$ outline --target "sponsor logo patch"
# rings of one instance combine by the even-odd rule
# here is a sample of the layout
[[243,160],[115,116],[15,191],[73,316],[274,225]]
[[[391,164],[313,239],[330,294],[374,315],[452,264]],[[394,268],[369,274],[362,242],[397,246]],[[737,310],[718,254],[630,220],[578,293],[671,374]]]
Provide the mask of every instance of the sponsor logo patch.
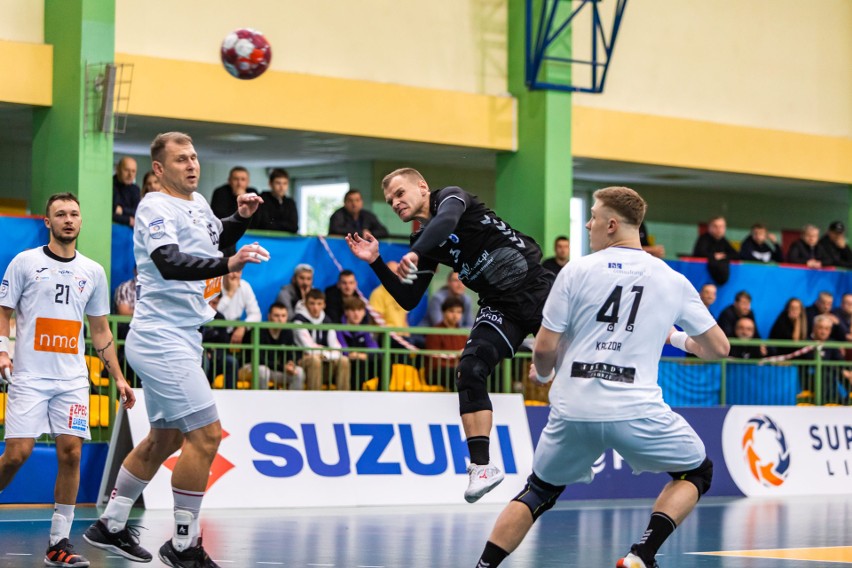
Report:
[[8,280],[4,279],[0,282],[0,298],[3,298],[7,296],[9,288],[9,284]]
[[36,351],[71,354],[79,354],[79,338],[82,325],[81,321],[66,320],[47,318],[36,318],[33,349]]
[[165,227],[163,218],[157,218],[148,225],[150,237],[154,239],[158,239],[162,238],[165,234]]
[[79,404],[75,404],[70,407],[69,412],[68,427],[73,430],[83,432],[87,431],[88,427],[88,407],[85,405]]

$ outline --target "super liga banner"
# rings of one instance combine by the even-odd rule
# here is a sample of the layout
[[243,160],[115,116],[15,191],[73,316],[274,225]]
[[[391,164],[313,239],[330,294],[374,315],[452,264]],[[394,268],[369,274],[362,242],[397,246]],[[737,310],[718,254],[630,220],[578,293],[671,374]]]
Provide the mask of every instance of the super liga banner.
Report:
[[[212,466],[204,507],[227,508],[293,507],[462,503],[468,480],[466,472],[468,452],[458,410],[458,399],[455,393],[390,393],[262,391],[214,391],[224,436]],[[531,471],[533,448],[522,395],[491,395],[494,409],[494,425],[491,435],[491,459],[507,474],[504,482],[483,498],[481,502],[505,503],[518,493]],[[166,461],[142,494],[147,509],[172,509],[171,472],[177,459],[177,453]],[[136,389],[137,405],[127,413],[133,444],[137,445],[149,431],[143,390]]]

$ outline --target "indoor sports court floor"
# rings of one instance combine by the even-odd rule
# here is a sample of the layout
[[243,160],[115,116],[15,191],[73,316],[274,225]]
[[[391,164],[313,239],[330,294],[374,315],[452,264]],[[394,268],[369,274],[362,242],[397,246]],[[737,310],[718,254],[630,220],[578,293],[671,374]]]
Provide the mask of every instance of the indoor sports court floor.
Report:
[[[222,568],[259,568],[280,566],[286,568],[473,568],[501,505],[456,505],[450,506],[275,510],[204,511],[203,516],[204,545]],[[796,498],[705,499],[687,521],[664,546],[658,559],[662,568],[805,568],[852,565],[852,496]],[[651,502],[646,500],[562,502],[540,520],[521,547],[501,566],[547,568],[590,567],[610,568],[645,527]],[[0,506],[0,568],[28,568],[41,566],[52,510],[44,508],[16,508]],[[92,548],[80,536],[96,515],[92,507],[78,508],[71,539],[95,567],[142,566]],[[170,511],[141,512],[142,544],[155,553],[172,531]],[[156,556],[152,566],[160,566]]]

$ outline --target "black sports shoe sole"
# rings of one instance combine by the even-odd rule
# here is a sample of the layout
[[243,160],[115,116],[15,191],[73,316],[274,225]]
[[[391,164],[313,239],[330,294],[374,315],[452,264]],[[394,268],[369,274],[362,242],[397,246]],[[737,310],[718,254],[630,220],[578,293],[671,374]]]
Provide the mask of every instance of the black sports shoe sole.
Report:
[[128,553],[120,548],[110,544],[106,544],[91,540],[85,533],[82,538],[89,544],[94,547],[117,554],[132,561],[140,563],[150,563],[153,558],[145,558],[134,556]]

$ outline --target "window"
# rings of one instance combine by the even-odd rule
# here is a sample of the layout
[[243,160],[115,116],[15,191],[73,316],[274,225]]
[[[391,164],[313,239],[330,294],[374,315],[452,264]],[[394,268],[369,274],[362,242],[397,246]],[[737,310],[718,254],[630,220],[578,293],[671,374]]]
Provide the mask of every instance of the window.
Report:
[[588,234],[585,228],[586,220],[585,216],[586,210],[586,200],[582,197],[572,197],[570,201],[570,258],[579,258],[584,255],[584,251],[588,250]]
[[297,188],[299,220],[299,233],[305,235],[324,235],[328,233],[329,220],[332,214],[343,205],[344,194],[349,190],[349,183],[344,181],[314,181],[299,182]]

